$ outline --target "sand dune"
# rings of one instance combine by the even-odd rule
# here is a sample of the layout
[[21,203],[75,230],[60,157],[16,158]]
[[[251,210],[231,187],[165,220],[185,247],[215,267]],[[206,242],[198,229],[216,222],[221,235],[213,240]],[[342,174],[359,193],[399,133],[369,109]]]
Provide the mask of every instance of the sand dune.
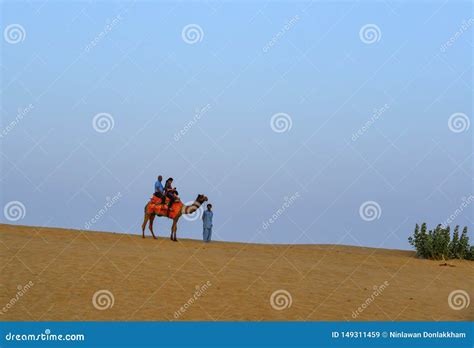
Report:
[[474,320],[474,303],[461,310],[453,310],[448,304],[448,295],[457,289],[466,290],[474,301],[474,263],[465,261],[448,261],[454,267],[440,266],[440,262],[415,259],[414,252],[329,245],[265,245],[215,242],[208,244],[192,240],[181,240],[177,244],[165,238],[155,240],[133,235],[5,225],[0,225],[1,270],[0,299],[0,320],[48,321],[101,320],[163,321],[172,320],[298,320],[384,320]]

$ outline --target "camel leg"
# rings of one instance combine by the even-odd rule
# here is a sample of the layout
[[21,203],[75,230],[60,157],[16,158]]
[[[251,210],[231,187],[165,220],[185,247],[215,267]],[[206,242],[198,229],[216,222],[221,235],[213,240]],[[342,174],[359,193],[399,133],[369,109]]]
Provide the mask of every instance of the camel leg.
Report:
[[150,217],[149,226],[150,231],[154,239],[157,239],[155,235],[154,236],[153,227],[153,222],[155,218],[155,216],[153,213]]
[[142,238],[145,238],[145,229],[150,217],[149,214],[145,213],[144,217],[144,221],[142,225]]
[[177,227],[177,220],[175,219],[174,218],[173,223],[171,229],[171,235],[170,239],[174,241],[177,241],[176,235]]

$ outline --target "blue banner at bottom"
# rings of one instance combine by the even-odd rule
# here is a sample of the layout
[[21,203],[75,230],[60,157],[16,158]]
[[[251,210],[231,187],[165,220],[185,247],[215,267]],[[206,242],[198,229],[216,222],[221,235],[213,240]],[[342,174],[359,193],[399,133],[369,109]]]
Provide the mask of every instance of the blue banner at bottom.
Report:
[[473,347],[474,324],[470,322],[359,322],[355,323],[343,322],[33,322],[1,322],[0,327],[0,347],[153,347],[298,347],[366,347],[370,345],[376,347]]

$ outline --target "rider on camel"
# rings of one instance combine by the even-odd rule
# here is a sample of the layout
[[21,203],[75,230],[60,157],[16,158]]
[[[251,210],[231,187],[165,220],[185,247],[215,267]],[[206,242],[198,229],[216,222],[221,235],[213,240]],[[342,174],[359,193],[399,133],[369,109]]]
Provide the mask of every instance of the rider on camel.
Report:
[[155,183],[155,191],[154,195],[162,200],[162,204],[166,202],[166,200],[164,192],[164,188],[162,182],[162,175],[159,175],[157,179],[158,179]]
[[172,205],[176,200],[178,194],[176,188],[172,186],[173,180],[173,178],[169,177],[171,178],[168,178],[165,184],[164,191],[165,197],[168,197],[170,201],[168,206],[171,207]]

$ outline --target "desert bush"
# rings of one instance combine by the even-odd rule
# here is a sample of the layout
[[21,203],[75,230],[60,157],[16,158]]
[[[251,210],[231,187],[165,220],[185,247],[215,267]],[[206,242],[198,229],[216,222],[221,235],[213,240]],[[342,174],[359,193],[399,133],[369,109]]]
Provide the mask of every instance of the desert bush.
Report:
[[409,243],[415,248],[417,256],[421,258],[437,260],[444,259],[461,259],[474,260],[474,246],[469,246],[469,240],[467,227],[464,228],[461,234],[459,234],[459,226],[455,227],[451,239],[451,231],[450,226],[444,227],[440,224],[435,229],[427,231],[427,226],[425,222],[420,226],[416,224],[413,235],[408,238]]

